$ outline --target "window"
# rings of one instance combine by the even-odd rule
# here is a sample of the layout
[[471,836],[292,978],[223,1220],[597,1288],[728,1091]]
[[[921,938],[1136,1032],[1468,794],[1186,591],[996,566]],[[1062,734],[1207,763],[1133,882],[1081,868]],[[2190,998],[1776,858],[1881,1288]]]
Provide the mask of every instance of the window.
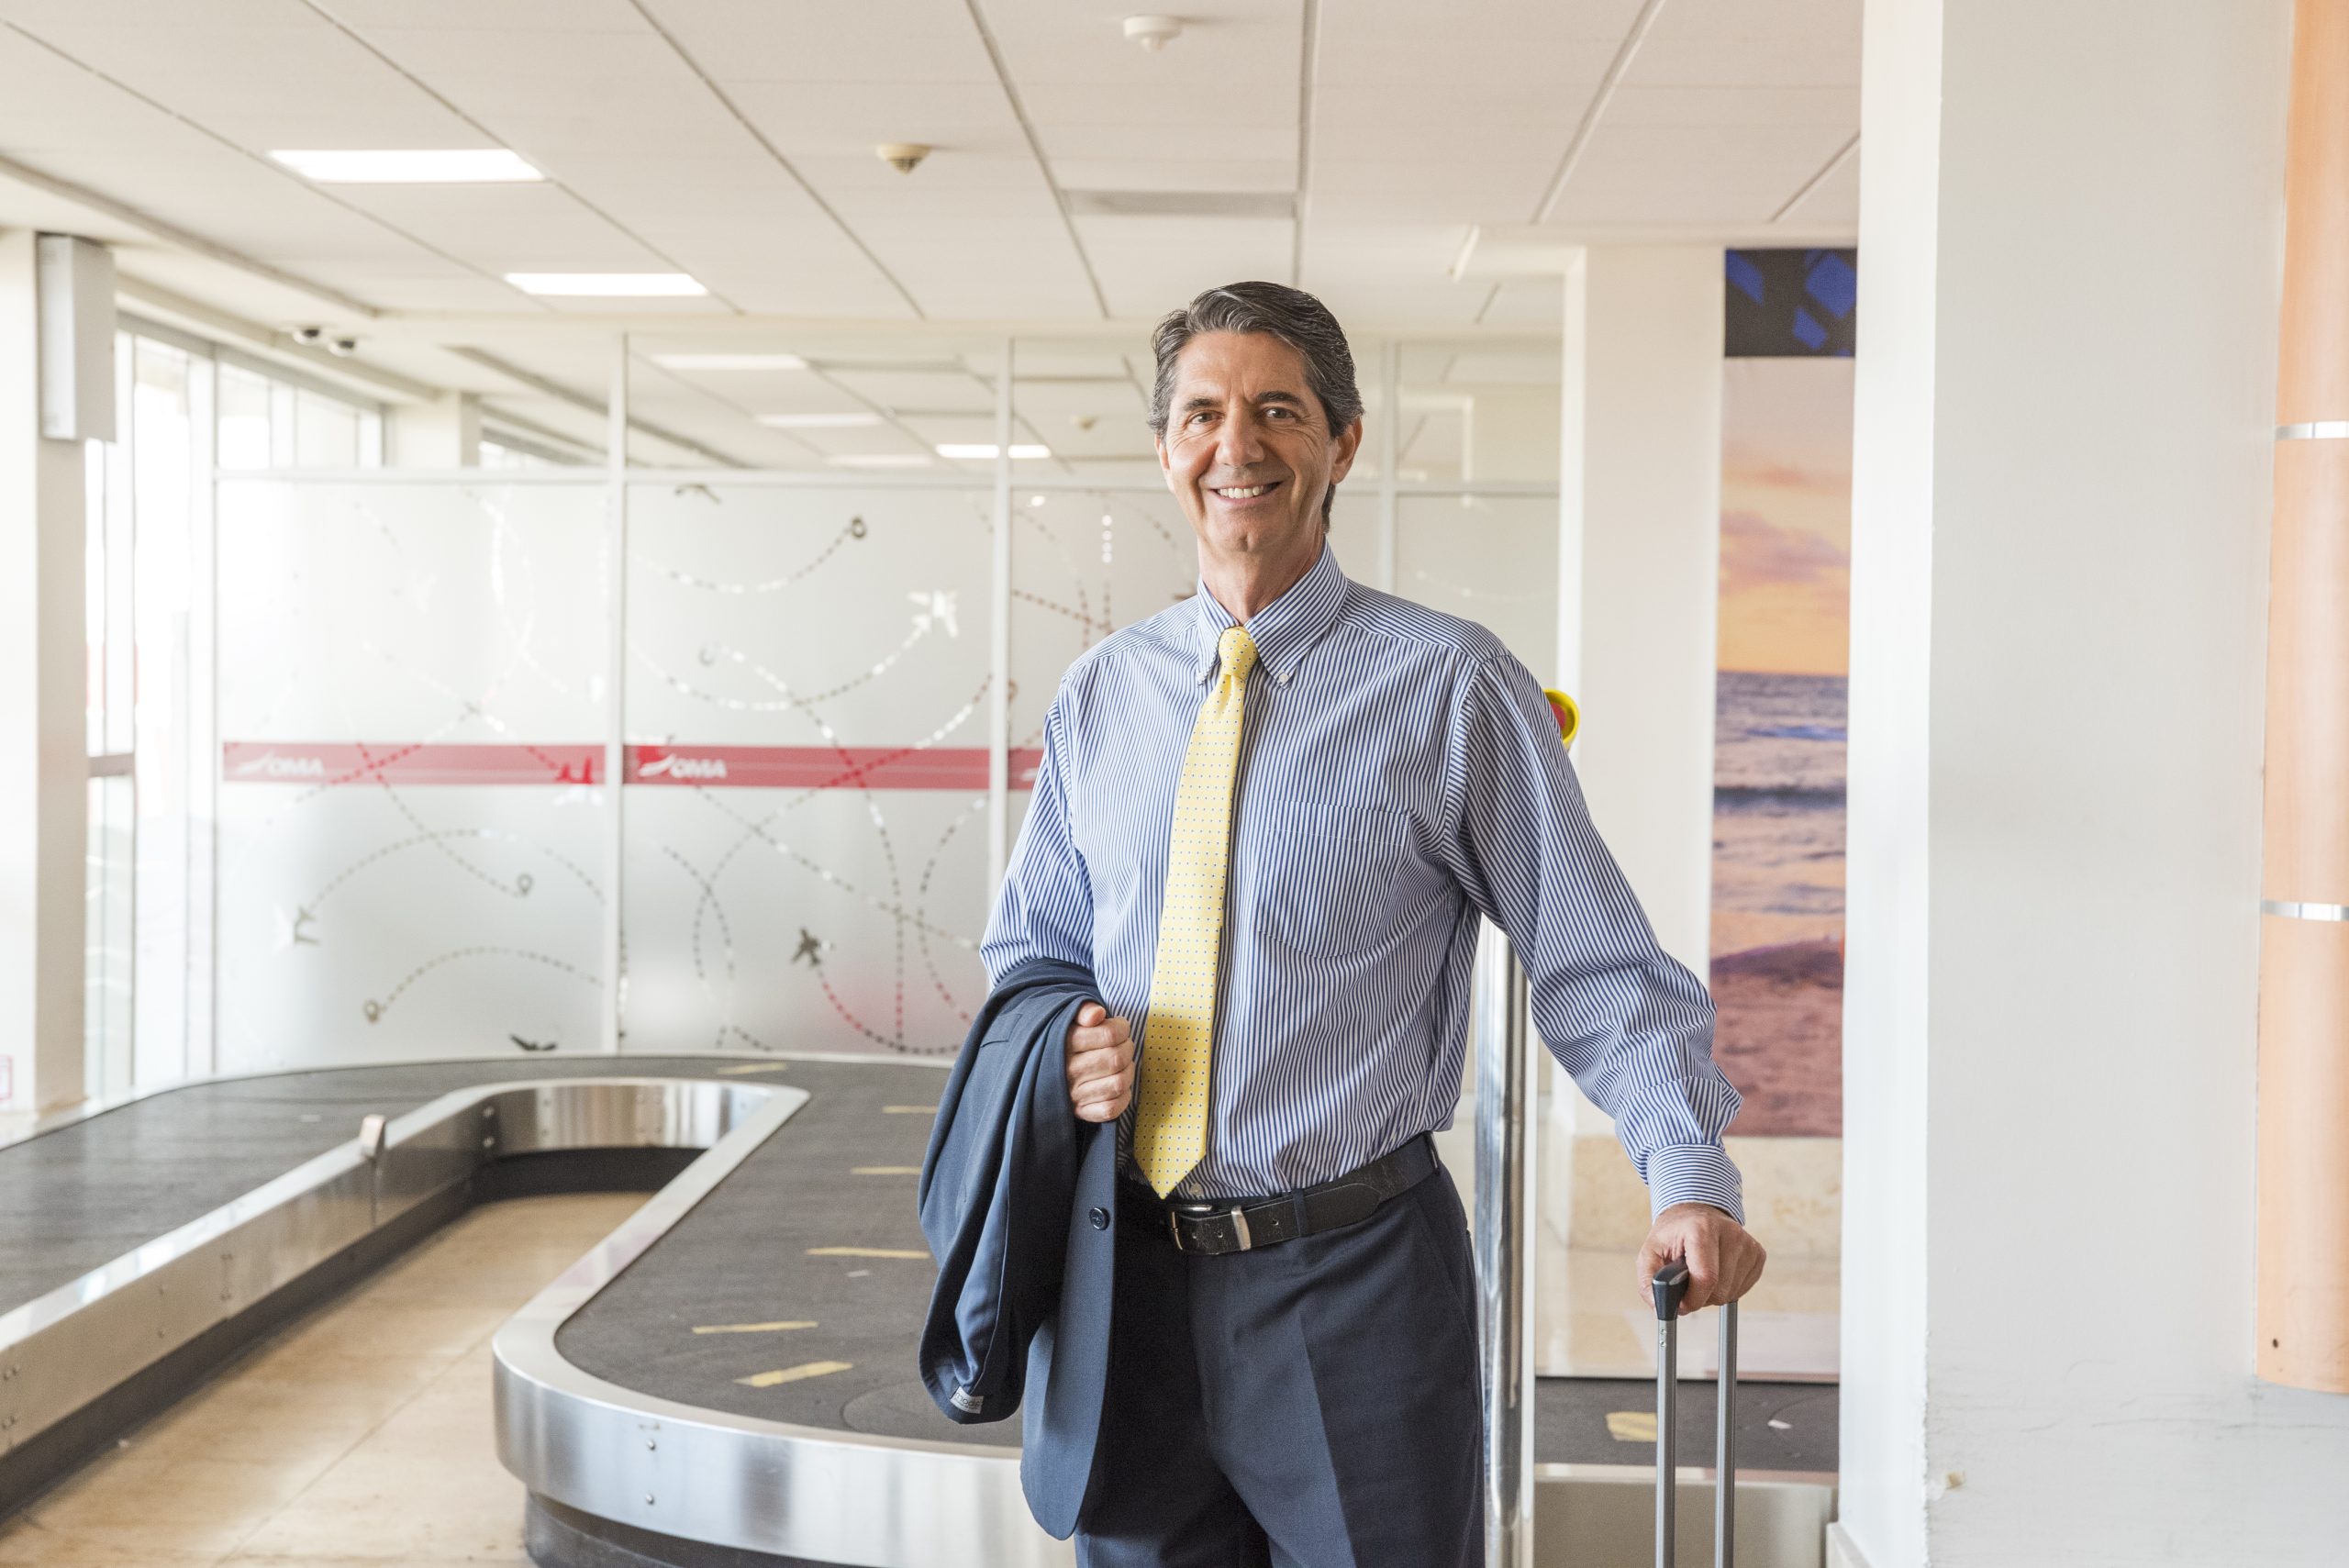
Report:
[[223,358],[217,369],[219,464],[224,469],[379,467],[383,460],[383,418],[381,407],[339,395],[319,386],[296,384],[256,365]]

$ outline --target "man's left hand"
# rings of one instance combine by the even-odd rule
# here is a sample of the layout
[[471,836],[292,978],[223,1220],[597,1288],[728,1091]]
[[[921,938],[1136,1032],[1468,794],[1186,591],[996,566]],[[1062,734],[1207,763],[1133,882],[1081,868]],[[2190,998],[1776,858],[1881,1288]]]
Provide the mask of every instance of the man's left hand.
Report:
[[1722,1210],[1704,1203],[1686,1202],[1669,1207],[1657,1215],[1637,1261],[1637,1291],[1652,1311],[1653,1275],[1670,1261],[1685,1259],[1691,1275],[1680,1309],[1683,1316],[1709,1306],[1738,1299],[1750,1291],[1762,1275],[1766,1259],[1765,1249],[1742,1226]]

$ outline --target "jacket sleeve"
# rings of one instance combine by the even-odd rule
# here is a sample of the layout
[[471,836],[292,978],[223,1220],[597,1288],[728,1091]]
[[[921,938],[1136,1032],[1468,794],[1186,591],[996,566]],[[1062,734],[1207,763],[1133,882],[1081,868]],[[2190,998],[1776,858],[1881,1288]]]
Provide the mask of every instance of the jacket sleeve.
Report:
[[1069,805],[1063,687],[1046,717],[1041,765],[1028,810],[979,950],[992,984],[999,984],[1006,974],[1025,962],[1046,959],[1091,967],[1093,913],[1087,872],[1076,845]]
[[1720,1141],[1740,1098],[1711,1057],[1715,1009],[1703,983],[1662,949],[1622,873],[1595,829],[1547,701],[1525,667],[1505,651],[1484,660],[1464,684],[1453,717],[1446,765],[1447,857],[1468,898],[1509,936],[1528,975],[1531,1017],[1547,1047],[1590,1099],[1615,1118],[1618,1137],[1648,1186],[1656,1211],[1682,1200],[1709,1203],[1742,1219],[1741,1181]]

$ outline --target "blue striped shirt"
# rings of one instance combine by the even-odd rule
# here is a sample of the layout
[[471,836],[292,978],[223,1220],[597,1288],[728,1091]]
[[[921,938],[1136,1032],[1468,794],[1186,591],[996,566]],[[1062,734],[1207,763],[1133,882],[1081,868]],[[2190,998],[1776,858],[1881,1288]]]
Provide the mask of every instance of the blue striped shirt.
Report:
[[[1532,1022],[1561,1065],[1615,1123],[1657,1207],[1700,1200],[1742,1217],[1739,1176],[1720,1141],[1740,1099],[1710,1058],[1714,1009],[1702,984],[1660,948],[1630,887],[1593,828],[1548,703],[1529,672],[1484,628],[1350,582],[1326,546],[1316,566],[1247,624],[1259,655],[1246,685],[1206,1155],[1174,1195],[1215,1199],[1280,1192],[1333,1177],[1450,1122],[1460,1090],[1479,914],[1508,933],[1528,974]],[[1035,790],[980,951],[992,978],[1039,956],[1089,964],[1110,1010],[1131,1020],[1147,1073],[1146,1018],[1176,781],[1230,617],[1203,584],[1193,598],[1112,634],[1068,668],[1047,717]]]

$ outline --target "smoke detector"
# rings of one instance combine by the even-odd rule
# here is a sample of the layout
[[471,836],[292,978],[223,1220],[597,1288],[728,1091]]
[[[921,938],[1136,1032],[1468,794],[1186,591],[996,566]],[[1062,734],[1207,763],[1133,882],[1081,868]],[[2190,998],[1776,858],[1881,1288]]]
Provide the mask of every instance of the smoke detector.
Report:
[[1149,51],[1156,52],[1168,42],[1180,36],[1184,28],[1183,19],[1174,17],[1160,15],[1143,15],[1126,17],[1123,24],[1124,37]]
[[907,143],[884,143],[876,145],[874,150],[877,156],[901,173],[910,174],[934,150],[929,145]]

